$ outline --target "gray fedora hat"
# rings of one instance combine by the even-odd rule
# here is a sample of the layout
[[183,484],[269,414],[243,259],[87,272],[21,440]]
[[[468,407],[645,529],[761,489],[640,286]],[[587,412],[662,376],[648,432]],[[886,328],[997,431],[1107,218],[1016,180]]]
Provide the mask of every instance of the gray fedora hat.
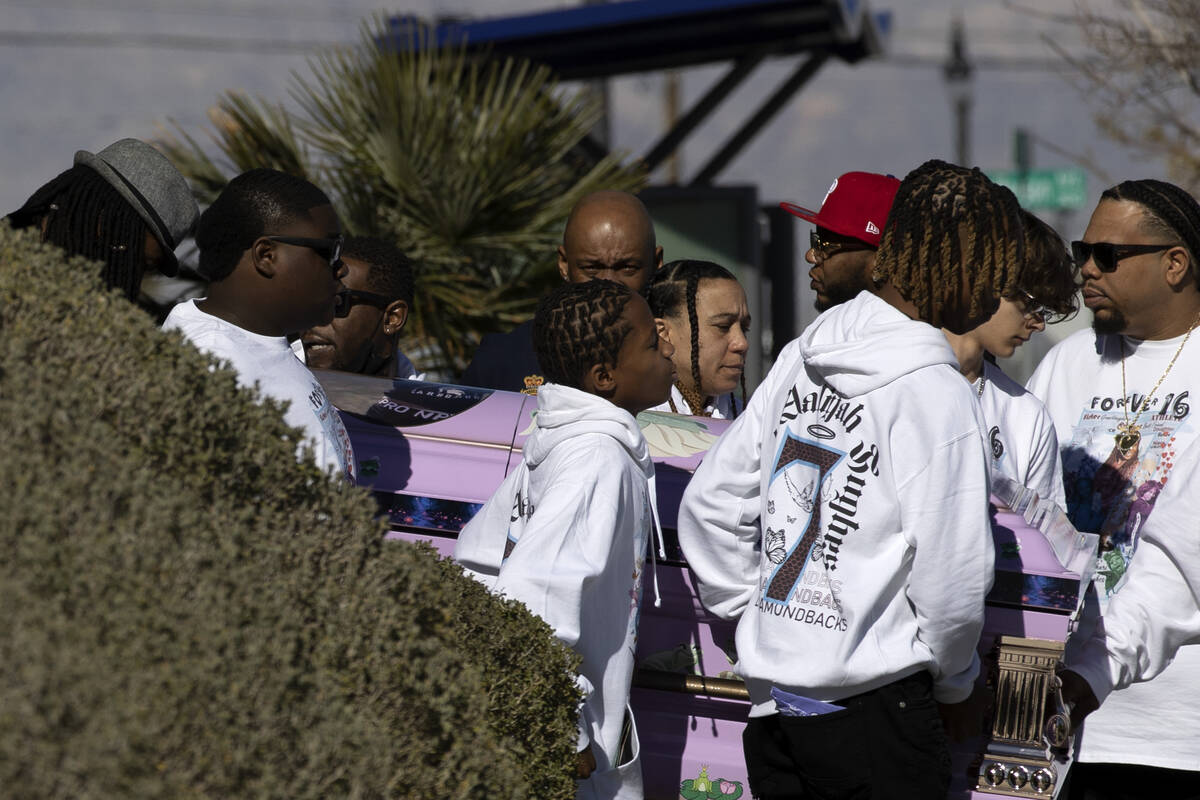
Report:
[[179,270],[174,250],[193,229],[199,216],[199,209],[184,178],[163,154],[145,142],[128,137],[112,144],[95,154],[82,150],[75,153],[74,164],[86,166],[96,171],[137,211],[163,248],[165,257],[161,270],[171,277]]

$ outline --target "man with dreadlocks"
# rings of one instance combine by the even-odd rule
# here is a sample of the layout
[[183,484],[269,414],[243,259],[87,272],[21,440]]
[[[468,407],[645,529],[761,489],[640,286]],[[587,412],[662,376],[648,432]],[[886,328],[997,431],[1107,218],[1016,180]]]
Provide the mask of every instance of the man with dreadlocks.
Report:
[[103,263],[102,276],[107,287],[120,289],[128,299],[137,301],[144,270],[157,269],[172,277],[179,267],[173,251],[194,226],[200,212],[183,177],[163,155],[148,144],[135,139],[123,139],[94,154],[83,150],[76,152],[73,166],[37,190],[21,208],[7,216],[14,228],[39,227],[43,239],[69,252]]
[[[1170,183],[1148,179],[1121,182],[1103,193],[1081,241],[1071,243],[1082,276],[1084,302],[1094,313],[1092,329],[1076,333],[1048,352],[1029,382],[1029,389],[1045,402],[1056,427],[1061,448],[1068,514],[1077,529],[1101,534],[1101,543],[1094,589],[1107,623],[1109,603],[1131,591],[1143,598],[1154,582],[1152,570],[1146,582],[1130,568],[1145,538],[1151,537],[1160,551],[1183,560],[1195,551],[1195,518],[1180,518],[1176,504],[1192,509],[1200,478],[1179,464],[1199,446],[1190,390],[1200,384],[1200,341],[1190,342],[1200,321],[1200,205],[1188,192]],[[1130,670],[1084,670],[1098,697],[1106,694],[1109,680],[1120,686],[1087,721],[1077,740],[1069,790],[1071,798],[1197,797],[1200,769],[1200,646],[1181,647],[1172,664],[1160,636],[1133,639],[1123,634],[1130,629],[1114,624],[1108,646],[1160,674],[1150,682],[1130,685]],[[1068,643],[1067,663],[1078,657],[1073,648],[1086,641],[1086,628]],[[1177,615],[1180,609],[1163,607],[1162,615]]]
[[987,319],[1014,289],[1022,259],[1021,213],[1013,193],[974,171],[931,160],[904,177],[885,225],[872,277],[877,293],[863,292],[824,313],[784,350],[744,410],[709,452],[685,491],[678,518],[679,539],[706,608],[722,618],[736,619],[737,671],[744,677],[752,705],[743,743],[752,791],[761,800],[817,796],[892,798],[945,798],[951,774],[946,726],[955,737],[968,734],[972,688],[980,667],[976,650],[994,567],[988,505],[988,455],[979,405],[939,327],[962,332]]
[[342,237],[340,221],[326,194],[305,179],[269,169],[254,169],[233,178],[201,216],[196,234],[200,273],[210,281],[207,297],[176,304],[166,319],[163,330],[176,330],[201,350],[230,363],[243,387],[257,384],[261,393],[289,404],[283,419],[307,434],[299,449],[312,449],[317,463],[354,480],[355,459],[347,432],[319,382],[293,353],[287,338],[334,319],[336,300],[346,268],[341,259]]

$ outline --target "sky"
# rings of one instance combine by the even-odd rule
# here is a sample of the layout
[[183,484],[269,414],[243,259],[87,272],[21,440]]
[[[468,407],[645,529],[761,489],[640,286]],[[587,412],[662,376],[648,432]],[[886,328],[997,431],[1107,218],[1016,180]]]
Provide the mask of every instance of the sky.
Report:
[[[205,114],[224,90],[238,89],[274,100],[285,100],[291,71],[307,72],[306,58],[324,44],[355,41],[362,19],[374,12],[485,17],[570,6],[575,3],[533,0],[402,0],[391,6],[365,0],[0,0],[0,176],[0,214],[15,209],[40,185],[70,165],[76,149],[95,151],[124,136],[152,139],[173,123],[203,142],[210,127]],[[1035,167],[1066,167],[1081,157],[1106,173],[1088,175],[1090,203],[1107,185],[1126,178],[1166,177],[1163,163],[1142,161],[1101,137],[1093,118],[1097,108],[1076,84],[1072,73],[1055,64],[1047,39],[1080,53],[1082,40],[1077,28],[1050,18],[1072,12],[1074,0],[865,0],[872,10],[891,10],[895,24],[887,57],[851,65],[831,61],[718,178],[718,184],[755,184],[763,202],[789,201],[818,205],[832,180],[843,171],[862,170],[903,174],[930,157],[953,159],[952,118],[939,63],[946,56],[949,19],[957,12],[964,17],[970,54],[982,60],[973,82],[972,162],[988,170],[1011,167],[1013,129],[1022,125],[1034,136],[1033,158]],[[644,153],[665,130],[663,75],[647,74],[616,79],[610,84],[612,145],[631,154]],[[796,56],[765,63],[687,142],[681,154],[685,182],[796,66]],[[728,64],[685,70],[681,75],[684,110],[722,75]],[[1091,208],[1080,213],[1049,218],[1066,238],[1079,238]]]

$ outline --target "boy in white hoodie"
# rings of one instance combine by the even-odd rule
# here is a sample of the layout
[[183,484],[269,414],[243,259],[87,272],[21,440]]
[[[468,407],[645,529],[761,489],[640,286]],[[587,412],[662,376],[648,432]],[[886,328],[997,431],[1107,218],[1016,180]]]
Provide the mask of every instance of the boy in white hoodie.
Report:
[[539,390],[535,430],[525,442],[522,462],[460,534],[454,556],[469,573],[497,594],[518,600],[551,625],[560,639],[582,655],[579,682],[586,695],[579,712],[578,798],[642,798],[637,739],[627,704],[634,663],[642,573],[654,512],[654,471],[647,444],[633,415],[665,400],[674,378],[673,347],[659,336],[646,301],[627,287],[604,279],[563,285],[541,301],[534,322],[534,345],[546,382]]
[[[679,516],[679,539],[709,611],[736,620],[737,669],[746,681],[752,705],[744,743],[751,788],[759,800],[801,797],[942,798],[949,787],[950,759],[944,723],[960,736],[971,720],[966,705],[980,665],[975,651],[994,566],[988,511],[989,460],[979,407],[939,326],[962,333],[990,316],[1017,280],[1021,258],[1021,220],[1014,196],[976,171],[929,161],[902,181],[878,251],[871,290],[825,312],[784,350],[745,410],[709,452],[684,493]],[[784,715],[773,690],[801,696],[788,698],[816,715]]]

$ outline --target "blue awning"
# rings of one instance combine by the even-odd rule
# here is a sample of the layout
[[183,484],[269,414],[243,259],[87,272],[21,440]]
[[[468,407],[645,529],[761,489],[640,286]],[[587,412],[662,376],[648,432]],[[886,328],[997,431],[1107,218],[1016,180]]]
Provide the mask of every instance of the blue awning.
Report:
[[[850,62],[884,52],[891,27],[890,12],[871,12],[866,0],[626,0],[523,15],[474,20],[443,21],[433,30],[436,43],[464,44],[469,51],[489,49],[499,54],[519,56],[548,65],[565,81],[686,67],[753,56],[776,56],[819,51]],[[415,20],[411,17],[392,18],[392,47],[408,48]]]

